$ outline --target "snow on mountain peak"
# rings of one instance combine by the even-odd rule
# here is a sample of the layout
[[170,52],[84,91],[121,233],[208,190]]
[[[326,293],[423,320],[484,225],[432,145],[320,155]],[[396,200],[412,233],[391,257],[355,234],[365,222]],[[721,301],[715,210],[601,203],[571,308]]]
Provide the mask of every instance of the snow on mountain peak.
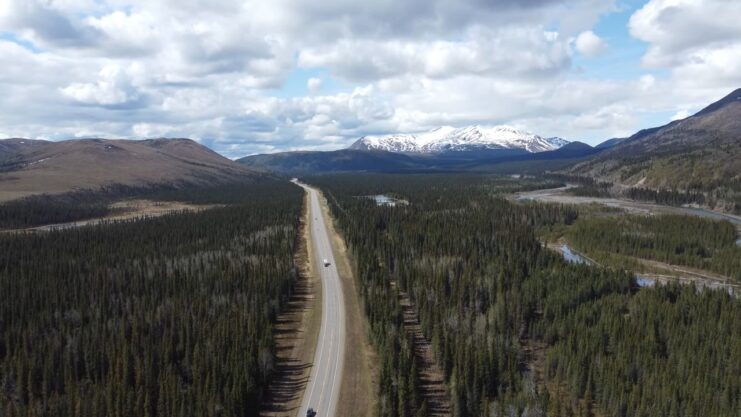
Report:
[[557,137],[546,138],[506,125],[488,127],[479,125],[473,125],[460,128],[445,126],[434,129],[430,131],[417,134],[394,134],[382,136],[366,136],[359,139],[352,145],[350,149],[379,150],[400,153],[433,153],[480,150],[485,149],[522,149],[530,153],[556,150],[569,142]]

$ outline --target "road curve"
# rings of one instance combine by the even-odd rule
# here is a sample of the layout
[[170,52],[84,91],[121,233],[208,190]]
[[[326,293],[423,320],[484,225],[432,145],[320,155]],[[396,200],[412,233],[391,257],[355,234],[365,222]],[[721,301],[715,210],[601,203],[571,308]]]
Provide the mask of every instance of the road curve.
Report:
[[[311,241],[314,257],[313,261],[320,274],[322,285],[322,318],[320,331],[309,381],[305,389],[302,402],[297,417],[305,417],[308,409],[313,408],[319,417],[335,417],[343,371],[345,340],[345,307],[341,283],[336,267],[328,232],[319,202],[319,194],[317,190],[293,179],[293,182],[302,187],[309,195],[309,212]],[[330,261],[330,266],[324,266],[323,259]]]

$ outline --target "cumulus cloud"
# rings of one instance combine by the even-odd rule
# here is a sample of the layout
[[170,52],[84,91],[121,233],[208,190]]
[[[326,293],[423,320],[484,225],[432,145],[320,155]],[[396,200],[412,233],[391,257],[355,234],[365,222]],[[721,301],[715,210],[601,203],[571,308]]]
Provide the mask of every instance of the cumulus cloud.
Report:
[[54,8],[50,2],[45,4],[37,0],[27,0],[21,1],[9,0],[0,5],[0,30],[18,31],[25,37],[43,46],[78,47],[87,47],[93,45],[99,36],[94,29],[72,19],[61,10]]
[[575,40],[575,44],[576,48],[579,53],[588,57],[592,57],[602,54],[607,48],[607,43],[591,31],[585,31],[580,33]]
[[741,85],[741,27],[738,23],[738,17],[741,13],[741,3],[736,1],[716,0],[650,0],[632,15],[629,21],[629,28],[632,35],[648,44],[648,49],[641,62],[647,68],[661,68],[670,70],[673,89],[687,97],[683,107],[698,108],[710,98],[720,96]]
[[685,109],[681,109],[671,117],[671,120],[679,120],[684,119],[688,117],[692,114],[689,110]]
[[100,70],[98,81],[91,83],[73,83],[62,89],[62,93],[80,102],[88,104],[97,104],[105,106],[112,106],[128,104],[139,100],[142,96],[137,89],[133,86],[131,81],[125,70],[116,65],[109,65]]
[[308,90],[312,93],[318,93],[321,88],[322,84],[322,80],[319,78],[312,77],[307,80],[307,86]]
[[[637,111],[676,112],[684,108],[695,108],[741,81],[740,36],[733,17],[739,14],[737,2],[674,0],[652,0],[633,14],[630,23],[631,35],[649,44],[643,63],[647,68],[669,68],[670,79],[647,75],[634,80],[613,81],[588,78],[573,67],[573,55],[596,56],[607,48],[606,42],[591,31],[600,16],[616,10],[616,0],[464,0],[380,0],[371,2],[288,0],[211,0],[206,8],[201,0],[0,0],[0,54],[3,58],[0,86],[0,136],[27,136],[57,139],[87,136],[141,137],[160,136],[189,136],[233,158],[251,153],[296,149],[332,149],[347,145],[357,136],[398,131],[415,132],[445,124],[514,123],[542,134],[580,139],[639,129]],[[304,87],[293,75],[318,70],[322,77],[307,79]]]
[[631,16],[628,27],[633,36],[648,43],[649,49],[643,60],[644,64],[651,67],[671,66],[676,65],[700,52],[723,47],[741,42],[741,27],[738,23],[738,16],[741,16],[741,3],[735,1],[719,0],[651,0]]
[[342,40],[332,48],[308,48],[300,52],[298,60],[300,66],[309,68],[328,67],[338,76],[353,81],[371,81],[413,74],[434,78],[447,78],[466,74],[524,76],[534,76],[557,73],[568,68],[570,64],[567,42],[554,32],[544,30],[540,27],[526,28],[508,28],[497,29],[476,28],[469,31],[464,39],[457,41],[438,40],[424,41],[376,40]]

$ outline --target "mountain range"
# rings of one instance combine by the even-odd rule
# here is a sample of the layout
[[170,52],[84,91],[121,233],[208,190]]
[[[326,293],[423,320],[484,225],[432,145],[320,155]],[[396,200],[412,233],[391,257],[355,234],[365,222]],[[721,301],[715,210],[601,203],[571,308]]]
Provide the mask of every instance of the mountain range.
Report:
[[394,134],[382,136],[364,136],[351,145],[349,149],[383,151],[399,153],[437,154],[451,152],[464,152],[509,149],[520,149],[532,153],[556,150],[569,142],[558,137],[544,138],[535,134],[504,125],[489,127],[474,125],[461,128],[456,128],[449,126],[440,127],[427,132],[416,134]]
[[243,165],[236,163],[189,139],[153,139],[137,141],[127,140],[92,139],[69,140],[57,142],[16,138],[0,140],[0,201],[41,193],[57,194],[82,189],[94,189],[115,185],[123,185],[135,187],[146,187],[164,184],[191,184],[206,185],[252,178],[262,175]]
[[232,161],[191,140],[185,139],[116,140],[90,139],[55,142],[25,139],[0,139],[0,201],[37,193],[60,193],[80,189],[91,189],[113,185],[148,186],[159,184],[210,184],[262,176],[264,172],[291,175],[359,171],[424,172],[474,171],[508,173],[532,173],[553,172],[586,177],[611,183],[623,188],[638,187],[655,189],[698,190],[713,194],[714,198],[741,207],[741,88],[687,118],[640,131],[626,138],[612,138],[594,147],[575,141],[544,137],[505,126],[484,127],[478,125],[459,128],[443,127],[424,133],[361,137],[347,149],[324,152],[310,151],[255,155]]
[[[548,138],[504,125],[489,127],[475,125],[459,128],[446,126],[416,134],[393,134],[381,136],[364,136],[355,141],[349,148],[332,151],[309,151],[254,155],[236,160],[254,169],[289,175],[329,172],[366,171],[391,171],[395,172],[469,170],[482,168],[504,162],[515,162],[518,166],[528,159],[548,160],[559,159],[572,160],[594,153],[594,149],[588,145],[555,137]],[[560,168],[564,164],[555,164]]]
[[290,175],[345,171],[392,171],[397,172],[440,171],[480,171],[506,173],[531,173],[554,172],[587,177],[624,187],[667,188],[681,191],[691,189],[714,193],[726,201],[740,200],[736,204],[741,205],[741,88],[686,119],[673,121],[665,125],[642,130],[629,137],[608,139],[594,147],[578,142],[567,142],[559,138],[546,138],[506,126],[485,127],[473,126],[458,128],[444,127],[420,134],[399,134],[361,137],[348,149],[325,152],[293,152],[248,156],[237,161],[252,168]]

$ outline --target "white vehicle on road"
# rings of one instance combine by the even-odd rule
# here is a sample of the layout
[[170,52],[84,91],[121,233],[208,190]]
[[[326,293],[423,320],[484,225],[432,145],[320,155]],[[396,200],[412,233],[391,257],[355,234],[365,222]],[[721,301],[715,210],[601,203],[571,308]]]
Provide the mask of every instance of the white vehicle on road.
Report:
[[331,239],[322,214],[322,208],[319,203],[319,191],[298,182],[305,189],[309,197],[309,219],[313,219],[310,227],[312,251],[316,257],[313,262],[319,261],[324,264],[318,278],[321,278],[321,324],[309,378],[304,390],[302,402],[297,415],[302,417],[316,414],[317,417],[344,417],[337,414],[337,408],[344,365],[345,329],[345,308],[341,281],[337,271],[333,266]]

